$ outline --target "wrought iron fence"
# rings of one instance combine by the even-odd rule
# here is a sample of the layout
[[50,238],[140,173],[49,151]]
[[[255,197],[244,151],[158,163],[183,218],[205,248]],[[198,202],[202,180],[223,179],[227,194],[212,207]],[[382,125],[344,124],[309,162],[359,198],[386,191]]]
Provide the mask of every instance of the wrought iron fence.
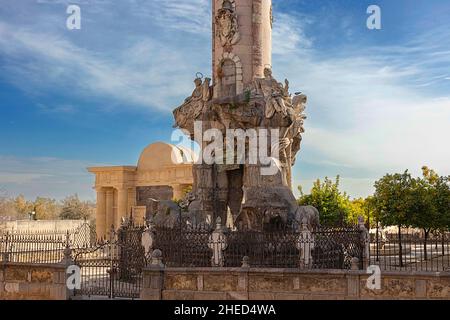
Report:
[[431,272],[450,271],[450,233],[434,233],[426,237],[422,232],[408,231],[403,230],[400,234],[385,234],[371,237],[370,246],[370,263],[374,265],[379,265],[381,270],[390,271],[424,271]]
[[213,231],[209,225],[199,225],[195,227],[181,227],[179,226],[175,228],[159,227],[155,227],[155,240],[153,248],[161,250],[163,255],[163,261],[167,267],[211,267],[211,250],[208,246],[208,242],[211,232]]
[[99,243],[92,247],[75,249],[73,253],[74,264],[80,267],[81,271],[81,288],[75,291],[75,295],[82,296],[107,296],[110,298],[127,298],[134,299],[139,298],[142,285],[142,270],[147,264],[144,249],[141,244],[143,227],[131,225],[122,225],[118,231],[110,230],[109,236],[107,241]]
[[64,232],[46,231],[8,231],[0,233],[0,262],[31,263],[45,264],[52,263],[59,263],[64,257],[64,250],[68,247],[74,250],[93,247],[97,242],[95,230],[86,222],[76,229],[71,231]]
[[28,263],[57,263],[63,259],[66,237],[64,234],[54,234],[36,233],[32,234],[18,233],[8,233],[0,235],[0,261],[5,262]]
[[270,231],[259,231],[245,230],[235,231],[225,228],[201,225],[196,227],[188,226],[180,226],[173,228],[155,227],[154,231],[155,237],[154,248],[161,250],[163,262],[168,267],[208,267],[212,266],[231,267],[242,267],[244,258],[252,267],[261,268],[294,268],[331,269],[351,269],[352,258],[358,258],[358,267],[362,268],[364,245],[361,241],[361,231],[358,227],[336,228],[320,228],[311,232],[292,228]]
[[[169,267],[208,267],[212,266],[241,267],[244,259],[253,267],[264,268],[349,269],[357,257],[361,270],[365,257],[364,249],[369,251],[368,264],[379,265],[383,271],[450,271],[450,233],[431,233],[426,240],[422,232],[403,230],[400,237],[396,234],[372,235],[368,244],[364,241],[360,227],[319,228],[307,234],[298,227],[294,228],[261,232],[248,230],[235,231],[221,227],[222,235],[212,240],[213,235],[216,230],[212,225],[201,225],[195,226],[184,224],[174,228],[154,227],[154,239],[151,248],[161,250],[164,264]],[[35,263],[59,263],[64,257],[64,251],[68,246],[74,255],[100,247],[96,234],[89,224],[85,224],[69,233],[41,232],[0,232],[0,262]],[[118,231],[117,240],[122,246],[120,258],[117,262],[122,278],[126,278],[126,273],[135,274],[141,272],[136,267],[142,268],[148,262],[142,244],[142,234],[146,228],[129,224]]]

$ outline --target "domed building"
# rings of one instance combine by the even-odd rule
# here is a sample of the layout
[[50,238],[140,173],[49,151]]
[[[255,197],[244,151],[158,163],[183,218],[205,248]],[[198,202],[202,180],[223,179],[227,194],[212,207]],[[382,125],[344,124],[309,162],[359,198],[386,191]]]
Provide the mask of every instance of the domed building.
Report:
[[187,188],[191,187],[193,183],[192,166],[196,157],[193,151],[187,148],[174,146],[166,143],[159,142],[147,146],[141,154],[137,166],[91,167],[87,170],[95,175],[95,187],[97,194],[96,228],[98,237],[104,237],[112,226],[120,226],[122,219],[132,214],[136,221],[142,221],[150,210],[151,201],[179,199],[183,198]]

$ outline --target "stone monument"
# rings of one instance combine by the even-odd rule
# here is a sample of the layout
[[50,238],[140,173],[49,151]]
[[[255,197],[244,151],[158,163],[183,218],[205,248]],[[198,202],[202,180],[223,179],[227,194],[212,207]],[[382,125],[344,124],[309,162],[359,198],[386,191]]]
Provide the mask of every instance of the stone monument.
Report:
[[[292,192],[292,169],[301,146],[302,136],[304,129],[306,95],[299,93],[292,95],[289,90],[289,81],[279,82],[272,76],[272,0],[213,0],[213,47],[212,78],[196,77],[194,92],[174,112],[175,126],[181,129],[200,145],[202,151],[208,146],[203,137],[195,134],[198,129],[204,132],[210,129],[220,130],[224,137],[228,137],[229,130],[244,132],[245,157],[244,161],[217,161],[211,164],[199,163],[193,165],[193,190],[186,209],[196,222],[205,222],[213,224],[218,218],[230,224],[239,229],[263,230],[300,223],[306,218],[310,226],[318,223],[318,212],[313,208],[300,208]],[[230,141],[224,138],[222,158],[237,160],[235,156],[236,147],[234,137],[231,150]],[[249,152],[260,154],[264,146],[271,161],[250,161]],[[249,130],[257,133],[259,140],[257,144],[253,144],[248,134]],[[275,164],[277,169],[273,174],[263,174],[263,170]],[[260,139],[266,133],[266,142]]]

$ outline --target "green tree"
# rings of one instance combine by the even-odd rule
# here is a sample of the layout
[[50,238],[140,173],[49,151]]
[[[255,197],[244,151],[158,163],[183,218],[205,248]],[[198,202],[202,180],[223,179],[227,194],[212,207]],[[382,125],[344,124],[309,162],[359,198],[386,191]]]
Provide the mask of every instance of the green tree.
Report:
[[331,226],[342,225],[349,222],[349,217],[352,217],[351,212],[355,208],[352,204],[349,197],[346,193],[339,190],[340,177],[338,175],[334,182],[327,177],[325,179],[323,183],[318,179],[314,184],[311,190],[310,194],[305,194],[301,186],[299,188],[301,196],[298,200],[299,205],[310,205],[316,207],[320,213],[321,224]]
[[409,227],[411,223],[411,204],[414,196],[412,191],[413,179],[407,170],[402,174],[388,174],[376,182],[375,183],[375,192],[373,201],[375,205],[379,220],[383,226],[390,226],[394,225],[398,227],[399,253],[399,258],[400,266],[403,267],[403,254],[401,228],[404,227]]
[[434,229],[437,229],[441,233],[442,255],[445,255],[445,234],[450,228],[450,176],[440,176],[433,170],[425,166],[422,168],[423,178],[428,187],[433,208]]
[[84,219],[88,220],[92,217],[94,209],[92,205],[88,202],[84,202],[80,200],[77,194],[70,196],[66,197],[62,202],[62,207],[60,215],[60,218],[64,220],[80,220]]
[[347,219],[349,223],[354,224],[358,224],[358,217],[363,217],[366,222],[368,228],[376,227],[376,211],[373,202],[372,196],[365,198],[359,198],[351,200],[350,206],[349,215]]
[[435,201],[435,187],[426,179],[418,178],[416,179],[412,179],[411,192],[412,196],[409,208],[410,212],[410,223],[412,227],[421,228],[424,233],[424,259],[428,260],[427,247],[428,240],[431,232],[439,228],[440,220],[441,219]]

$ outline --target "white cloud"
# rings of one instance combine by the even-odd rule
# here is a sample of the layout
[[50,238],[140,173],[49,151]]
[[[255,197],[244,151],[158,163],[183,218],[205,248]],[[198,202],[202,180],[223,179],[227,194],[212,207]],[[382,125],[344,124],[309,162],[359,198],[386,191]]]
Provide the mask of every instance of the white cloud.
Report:
[[303,29],[306,24],[310,23],[310,20],[304,16],[292,16],[288,14],[278,13],[275,17],[276,21],[274,22],[273,35],[273,55],[284,55],[297,52],[298,53],[300,49],[309,49],[313,45],[313,41],[305,35]]
[[[408,169],[418,174],[422,165],[428,165],[442,174],[450,174],[450,149],[447,142],[450,137],[450,92],[441,93],[421,91],[413,84],[431,82],[436,83],[445,79],[431,54],[437,48],[432,39],[422,40],[407,48],[410,52],[408,60],[401,55],[402,47],[386,47],[372,50],[371,48],[325,55],[319,54],[310,48],[306,49],[297,41],[297,49],[281,50],[274,57],[274,74],[288,77],[294,90],[304,91],[309,97],[307,112],[309,116],[305,123],[306,131],[299,161],[326,167],[334,167],[336,174],[341,174],[340,170],[352,168],[359,174],[361,170],[366,172],[367,178],[358,178],[348,175],[342,179],[342,185],[353,196],[364,195],[372,189],[373,181],[381,176],[373,176],[374,172],[380,175],[389,172]],[[299,25],[293,25],[291,20],[286,19],[277,22],[282,33],[274,32],[274,43],[284,43],[283,34],[290,34],[290,39],[294,39]],[[439,61],[449,61],[450,52],[446,54],[441,50]],[[299,37],[303,37],[304,33],[300,32]]]
[[198,34],[207,34],[210,32],[211,24],[211,0],[191,0],[187,1],[171,0],[166,0],[164,1],[142,1],[137,5],[133,6],[133,14],[140,16],[144,16],[152,19],[152,22],[161,26],[167,29],[173,29]]
[[3,72],[7,76],[21,88],[27,90],[38,90],[43,87],[70,91],[86,96],[98,96],[115,100],[128,105],[168,111],[174,108],[171,101],[182,101],[182,97],[192,90],[193,85],[189,79],[193,78],[192,73],[200,58],[201,52],[191,54],[193,64],[186,64],[182,53],[152,38],[140,37],[133,45],[110,57],[93,52],[75,45],[68,40],[53,33],[37,33],[31,30],[20,28],[0,22],[0,53],[8,60],[8,64],[2,66]]
[[94,184],[94,177],[85,169],[89,166],[97,165],[86,161],[55,158],[35,157],[28,158],[8,156],[0,156],[0,168],[4,168],[0,172],[0,190],[5,190],[9,196],[16,196],[23,193],[27,198],[33,198],[40,196],[62,199],[68,195],[78,193],[81,198],[91,200],[95,199],[95,194],[92,188]]
[[[406,169],[417,170],[425,163],[443,174],[450,173],[450,152],[448,146],[450,110],[449,90],[440,94],[426,90],[448,83],[449,77],[441,67],[450,64],[448,30],[430,30],[427,34],[417,35],[415,41],[395,46],[363,48],[333,52],[316,52],[313,39],[305,34],[305,27],[312,21],[307,17],[276,13],[273,36],[274,74],[289,78],[293,90],[306,92],[309,97],[308,115],[304,144],[298,161],[336,168],[338,174],[339,167],[367,171],[367,177],[342,177],[343,185],[356,194],[370,189],[374,171],[382,174],[388,171]],[[51,28],[58,20],[55,15],[39,19],[47,27],[37,30],[31,25],[20,26],[10,22],[0,22],[0,54],[6,63],[1,66],[2,75],[17,83],[23,89],[40,89],[44,86],[57,90],[69,89],[80,95],[107,97],[126,104],[168,111],[192,91],[191,79],[195,73],[209,67],[210,0],[181,1],[176,0],[156,1],[136,0],[122,4],[106,1],[97,6],[90,5],[88,9],[106,12],[114,6],[122,6],[113,12],[131,11],[136,22],[149,21],[148,28],[130,36],[121,33],[122,44],[110,52],[99,52],[84,43],[75,43],[74,39]],[[8,171],[2,173],[3,180],[18,184],[31,182],[30,193],[39,191],[38,181],[54,191],[58,181],[69,183],[78,177],[53,172],[79,172],[90,164],[65,162],[64,160],[30,161],[22,159],[23,164],[33,163],[34,169],[25,164],[15,171],[17,164],[1,165]],[[163,41],[157,37],[168,29],[187,36],[183,43],[174,44],[167,38]],[[55,107],[41,106],[43,112],[70,112],[70,103]],[[91,182],[84,171],[85,177],[78,190],[89,190]]]

